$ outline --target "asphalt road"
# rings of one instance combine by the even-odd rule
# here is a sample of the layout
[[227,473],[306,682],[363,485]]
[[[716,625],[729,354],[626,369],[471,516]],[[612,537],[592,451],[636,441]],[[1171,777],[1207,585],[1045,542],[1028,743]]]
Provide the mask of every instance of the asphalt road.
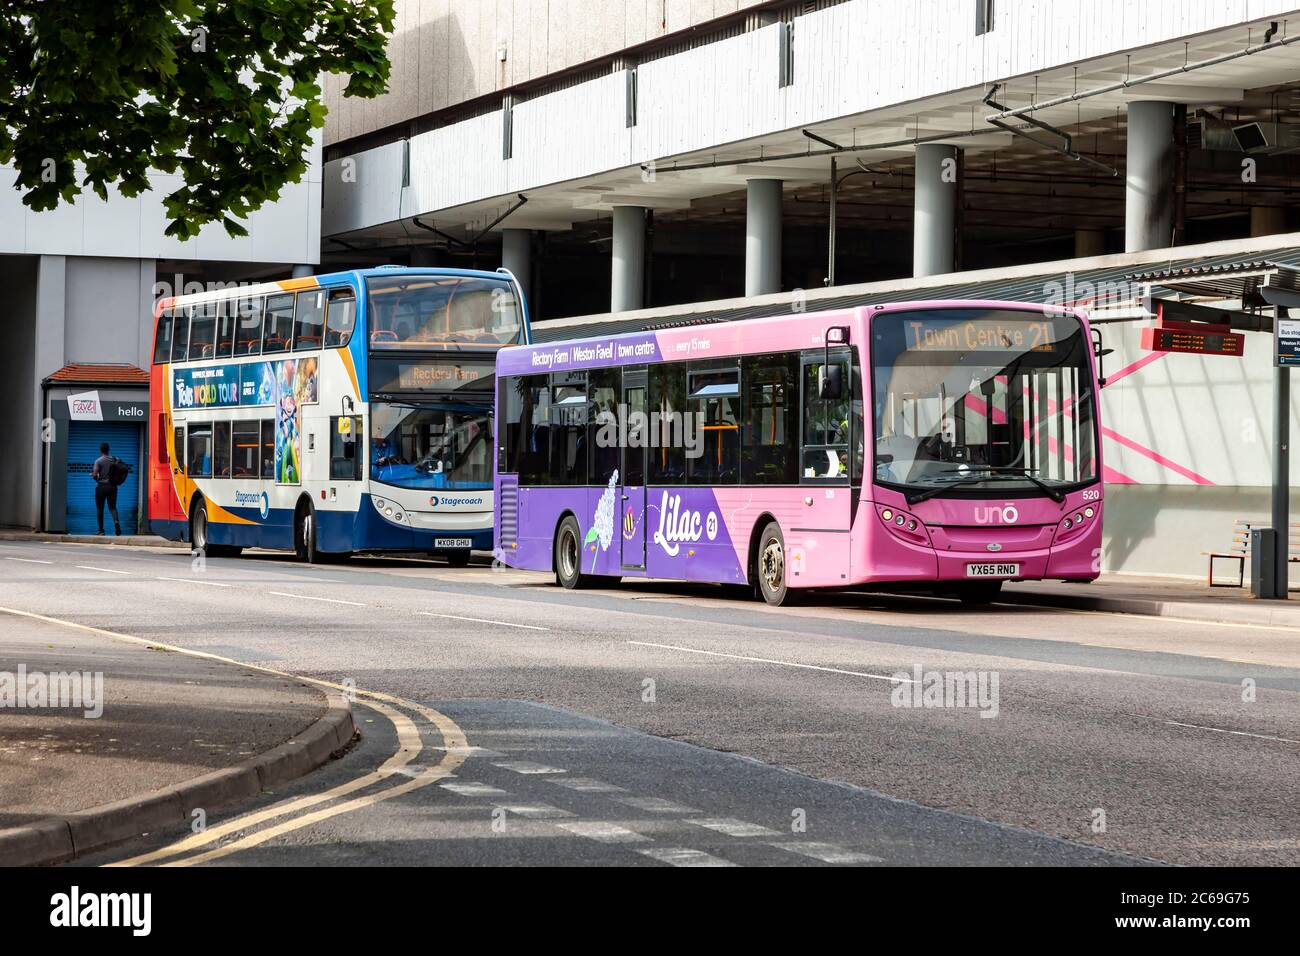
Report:
[[[206,834],[156,834],[89,861],[237,864],[811,864],[1160,863],[1300,864],[1300,640],[1286,630],[1002,606],[972,611],[943,600],[842,594],[813,607],[773,610],[721,589],[661,584],[582,592],[559,591],[540,575],[477,566],[457,571],[430,561],[373,558],[311,569],[271,553],[194,566],[184,552],[0,541],[0,604],[354,687],[364,740],[352,753],[254,806],[211,816]],[[973,674],[985,696],[945,707],[923,693],[931,672]],[[921,687],[890,679],[901,672]]]

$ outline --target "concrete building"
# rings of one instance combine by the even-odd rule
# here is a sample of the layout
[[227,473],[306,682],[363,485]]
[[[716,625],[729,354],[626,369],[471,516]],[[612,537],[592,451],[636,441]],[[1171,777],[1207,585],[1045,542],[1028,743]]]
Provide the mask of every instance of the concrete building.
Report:
[[[913,296],[1032,276],[1029,297],[1098,269],[1120,277],[1180,261],[1295,260],[1300,148],[1300,9],[1285,2],[994,0],[748,2],[730,0],[399,0],[391,92],[376,103],[344,103],[331,83],[324,167],[323,262],[338,266],[391,261],[508,264],[527,281],[536,317],[576,335],[621,313],[647,323],[667,309],[707,312],[726,299],[794,293]],[[1252,335],[1245,360],[1172,355],[1155,362],[1138,345],[1140,321],[1108,327],[1109,362],[1128,371],[1106,394],[1107,458],[1113,465],[1107,568],[1203,575],[1203,552],[1230,542],[1233,516],[1267,508],[1273,376],[1266,334]],[[1135,318],[1137,282],[1106,298],[1113,317]]]
[[139,476],[148,440],[148,370],[152,353],[153,307],[158,296],[206,288],[208,284],[288,277],[293,269],[319,263],[321,190],[320,147],[314,146],[305,178],[249,217],[247,237],[231,239],[220,225],[206,227],[196,238],[183,242],[167,237],[163,197],[179,185],[179,176],[152,174],[153,190],[131,199],[111,191],[106,202],[89,193],[56,210],[37,213],[23,207],[12,167],[0,167],[0,282],[11,297],[4,319],[6,346],[0,353],[0,399],[18,429],[0,463],[0,526],[59,531],[94,531],[92,465],[102,440],[132,466],[132,476],[118,494],[124,533],[143,530],[145,483]]

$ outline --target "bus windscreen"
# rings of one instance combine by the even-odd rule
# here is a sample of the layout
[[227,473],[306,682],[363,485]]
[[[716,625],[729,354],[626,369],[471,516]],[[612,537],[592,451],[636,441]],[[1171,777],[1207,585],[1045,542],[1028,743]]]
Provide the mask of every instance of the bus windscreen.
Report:
[[992,490],[1029,494],[1086,483],[1098,478],[1090,351],[1081,322],[1071,316],[993,309],[944,309],[886,314],[874,318],[871,329],[875,480],[886,485],[926,491],[985,494]]
[[403,275],[368,278],[369,342],[371,350],[470,350],[493,349],[523,341],[520,305],[511,282],[504,277],[500,280],[469,276]]

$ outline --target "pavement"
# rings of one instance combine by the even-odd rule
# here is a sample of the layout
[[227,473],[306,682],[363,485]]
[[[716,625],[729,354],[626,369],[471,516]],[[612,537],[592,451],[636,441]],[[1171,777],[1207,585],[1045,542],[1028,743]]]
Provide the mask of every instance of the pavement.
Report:
[[[179,820],[81,862],[135,865],[331,865],[363,862],[654,865],[862,865],[1046,863],[1300,864],[1294,809],[1300,795],[1300,636],[1295,628],[999,603],[983,609],[923,596],[837,593],[796,608],[770,608],[717,586],[642,581],[575,593],[556,588],[548,575],[395,557],[357,559],[343,565],[304,566],[288,555],[252,552],[195,567],[183,551],[37,542],[0,542],[0,604],[355,689],[360,745],[306,777],[213,814],[201,835]],[[919,699],[907,690],[920,674],[968,674],[1000,689],[987,700]]]
[[[207,810],[285,782],[319,763],[353,736],[351,718],[341,697],[331,706],[324,692],[297,679],[176,652],[151,643],[133,643],[27,616],[0,613],[0,864],[47,863],[145,832],[159,821],[186,818],[195,806]],[[38,688],[58,686],[51,674],[62,678],[63,693],[36,697]],[[314,744],[311,760],[303,759],[309,744],[319,737],[330,745]],[[111,573],[112,561],[102,560],[103,574]]]

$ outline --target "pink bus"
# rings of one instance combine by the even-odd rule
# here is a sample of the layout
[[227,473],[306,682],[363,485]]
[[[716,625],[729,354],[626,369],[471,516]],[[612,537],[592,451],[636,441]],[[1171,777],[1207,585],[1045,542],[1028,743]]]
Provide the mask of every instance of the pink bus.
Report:
[[496,533],[497,557],[513,568],[551,571],[566,589],[636,577],[747,585],[770,604],[782,605],[815,588],[922,589],[980,604],[994,599],[1005,580],[1092,580],[1100,568],[1102,490],[1094,348],[1086,318],[1078,312],[1010,302],[959,300],[914,302],[674,328],[509,348],[498,354]]

